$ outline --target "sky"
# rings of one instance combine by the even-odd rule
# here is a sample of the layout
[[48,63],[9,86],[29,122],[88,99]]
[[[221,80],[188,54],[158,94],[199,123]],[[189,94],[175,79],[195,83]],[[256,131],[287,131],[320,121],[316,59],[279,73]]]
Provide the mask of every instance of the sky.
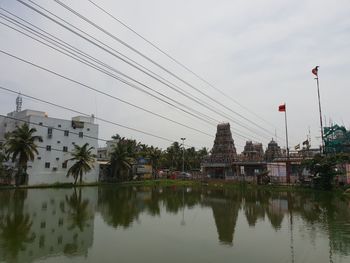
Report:
[[[200,79],[100,10],[87,0],[59,0],[110,34],[100,31],[52,0],[22,0],[31,5],[38,4],[60,18],[93,37],[91,43],[15,0],[0,0],[0,14],[11,16],[5,10],[25,20],[106,64],[109,68],[106,74],[75,60],[2,24],[4,23],[20,29],[0,17],[0,50],[49,69],[95,89],[98,93],[22,62],[0,52],[0,86],[110,121],[124,127],[98,120],[100,139],[107,139],[116,134],[165,149],[171,142],[186,138],[186,146],[212,148],[217,124],[229,121],[237,149],[240,153],[247,140],[263,143],[264,149],[273,136],[285,148],[285,124],[284,114],[278,111],[278,106],[286,102],[289,140],[290,149],[304,141],[310,132],[312,146],[317,148],[320,143],[320,125],[316,81],[311,71],[318,64],[323,121],[325,126],[335,123],[350,128],[350,110],[348,106],[350,77],[350,1],[344,0],[327,1],[323,0],[226,0],[151,0],[143,1],[91,0],[202,78]],[[23,109],[33,109],[47,112],[50,117],[68,119],[78,114],[23,97]],[[14,110],[16,94],[0,90],[0,113],[5,114]],[[105,95],[107,94],[177,122],[172,122],[121,102]],[[133,79],[133,88],[121,82],[115,69]],[[119,58],[116,51],[137,63],[144,73]],[[141,91],[140,87],[155,95],[164,97],[161,101]],[[162,137],[158,138],[125,128],[125,126]],[[189,114],[193,110],[202,115],[201,120]],[[95,45],[96,41],[105,46],[101,48]],[[169,105],[179,103],[177,108]],[[154,79],[151,75],[158,74]]]

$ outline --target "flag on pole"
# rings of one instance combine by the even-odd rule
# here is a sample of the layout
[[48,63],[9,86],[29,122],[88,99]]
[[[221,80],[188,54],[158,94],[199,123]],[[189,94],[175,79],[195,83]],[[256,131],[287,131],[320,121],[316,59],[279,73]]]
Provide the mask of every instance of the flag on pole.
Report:
[[318,67],[320,66],[316,66],[316,67],[312,69],[312,73],[317,76],[318,76]]
[[300,148],[300,144],[296,145],[295,148],[294,146],[295,150],[299,150]]
[[283,104],[278,106],[280,107],[278,108],[279,112],[285,112],[286,110],[286,106],[287,105]]
[[309,143],[308,139],[304,141],[303,144],[303,145],[307,145],[308,147]]

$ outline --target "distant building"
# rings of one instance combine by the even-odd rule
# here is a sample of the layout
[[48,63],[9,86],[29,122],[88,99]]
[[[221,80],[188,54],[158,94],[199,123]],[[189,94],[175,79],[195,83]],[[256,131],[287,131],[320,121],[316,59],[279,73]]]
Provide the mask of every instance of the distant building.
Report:
[[262,144],[260,143],[254,143],[251,141],[247,141],[246,144],[242,153],[242,157],[243,161],[249,162],[254,161],[254,162],[259,161],[263,161],[264,157],[264,153]]
[[232,136],[229,123],[226,123],[217,125],[217,131],[213,147],[211,151],[211,154],[203,159],[201,166],[204,174],[209,175],[214,178],[225,178],[229,176],[233,176],[233,164],[237,156],[236,150]]
[[106,146],[104,147],[99,147],[97,150],[97,159],[100,161],[106,161],[110,159],[110,156],[113,150],[113,149],[118,142],[120,140],[116,139],[113,139],[115,140],[110,140],[106,142]]
[[265,160],[269,162],[272,162],[274,159],[279,158],[283,155],[282,154],[280,146],[278,146],[277,142],[272,139],[269,143],[267,148],[265,152]]
[[[93,147],[92,153],[96,155],[98,146],[98,125],[94,123],[94,117],[77,116],[72,118],[72,120],[67,120],[48,117],[47,113],[33,110],[24,110],[19,112],[15,111],[8,114],[8,118],[0,118],[0,142],[4,140],[5,133],[12,131],[27,122],[30,128],[34,128],[38,131],[34,134],[42,137],[41,141],[37,142],[39,154],[35,156],[34,162],[28,162],[28,179],[27,184],[31,185],[73,182],[73,177],[66,178],[66,175],[69,168],[73,165],[73,161],[66,161],[71,158],[71,152],[75,149],[74,145],[82,146],[86,143]],[[83,182],[94,182],[98,180],[98,166],[96,162],[91,172],[88,173],[83,176]]]

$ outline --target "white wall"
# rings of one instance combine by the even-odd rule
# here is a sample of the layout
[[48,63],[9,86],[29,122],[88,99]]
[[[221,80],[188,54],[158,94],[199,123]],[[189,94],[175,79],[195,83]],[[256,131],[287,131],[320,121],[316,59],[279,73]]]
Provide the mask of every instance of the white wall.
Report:
[[[74,129],[71,124],[71,120],[66,120],[46,117],[45,114],[38,114],[36,111],[27,111],[18,112],[18,116],[33,124],[29,124],[31,128],[34,128],[38,131],[34,134],[41,136],[43,140],[42,142],[37,142],[39,154],[35,158],[34,162],[28,162],[28,185],[51,184],[59,182],[61,183],[72,182],[75,180],[71,177],[67,178],[66,175],[69,168],[73,165],[74,161],[69,161],[66,169],[61,165],[72,157],[70,153],[74,150],[74,144],[81,146],[87,143],[94,148],[91,152],[97,156],[98,140],[98,124],[84,122],[84,128],[78,128]],[[98,182],[99,167],[96,160],[93,170],[83,176],[83,182]],[[15,124],[17,121],[17,125],[22,125],[23,122],[7,119],[6,120],[6,132],[11,131],[15,128]],[[47,126],[52,127],[52,136],[48,137],[48,128]],[[64,135],[64,130],[70,131],[68,136]],[[68,152],[63,152],[64,145],[68,148]],[[45,168],[45,163],[50,163],[50,168]],[[46,146],[51,146],[51,151],[46,150]],[[83,138],[79,137],[79,132],[83,132]],[[34,125],[42,122],[42,126]],[[33,112],[36,114],[31,115]]]

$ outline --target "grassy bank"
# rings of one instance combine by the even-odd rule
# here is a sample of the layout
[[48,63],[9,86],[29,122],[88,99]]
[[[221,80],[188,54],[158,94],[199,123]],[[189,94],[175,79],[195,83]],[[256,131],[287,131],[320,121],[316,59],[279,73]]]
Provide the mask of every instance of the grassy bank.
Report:
[[[193,180],[182,180],[162,179],[160,180],[154,180],[132,181],[121,182],[111,183],[104,183],[100,182],[96,183],[87,183],[79,184],[75,185],[71,183],[64,183],[46,184],[31,186],[0,186],[0,190],[17,189],[35,189],[58,188],[88,187],[105,186],[112,186],[116,187],[123,186],[160,186],[164,187],[173,186],[183,186],[194,187],[203,186],[212,188],[231,189],[238,189],[242,188],[251,189],[256,189],[272,191],[292,191],[311,192],[318,191],[313,189],[295,185],[261,185],[251,184],[244,182],[237,182],[218,180],[199,181]],[[332,191],[341,194],[345,194],[350,196],[350,190],[344,191],[344,189],[335,189]]]

